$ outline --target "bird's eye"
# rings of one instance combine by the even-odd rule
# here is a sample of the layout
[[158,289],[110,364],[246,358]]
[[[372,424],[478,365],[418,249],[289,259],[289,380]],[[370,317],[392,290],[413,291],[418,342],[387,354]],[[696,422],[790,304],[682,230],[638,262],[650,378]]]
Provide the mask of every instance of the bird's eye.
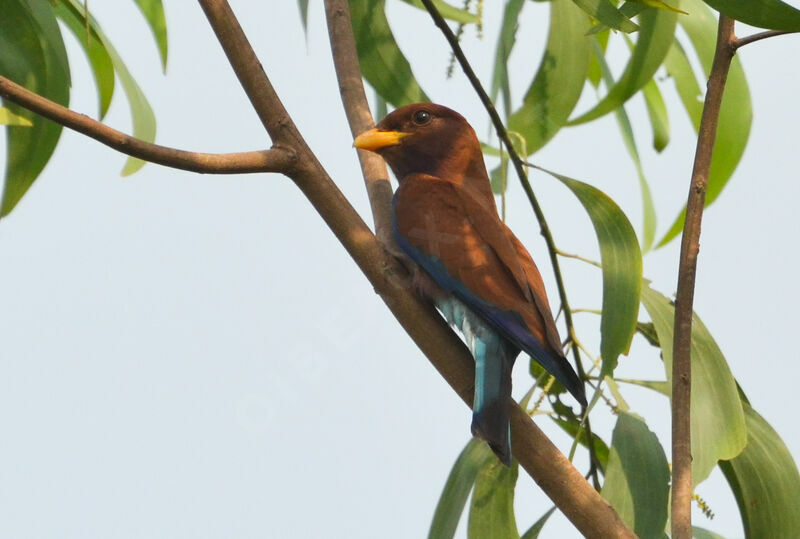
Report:
[[414,113],[413,118],[414,123],[418,125],[424,125],[430,122],[432,118],[432,116],[428,111],[424,110],[419,110]]

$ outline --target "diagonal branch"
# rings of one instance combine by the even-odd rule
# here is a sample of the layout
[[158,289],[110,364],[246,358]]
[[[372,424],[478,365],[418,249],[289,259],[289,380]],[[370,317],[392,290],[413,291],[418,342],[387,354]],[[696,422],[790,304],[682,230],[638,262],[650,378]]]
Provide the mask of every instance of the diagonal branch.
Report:
[[284,149],[275,149],[239,153],[219,154],[192,152],[156,145],[118,131],[85,115],[77,113],[28,90],[8,79],[0,75],[0,96],[57,123],[81,133],[125,154],[151,162],[174,168],[201,173],[223,174],[244,173],[283,172],[291,167],[294,157],[292,153]]
[[691,334],[694,292],[701,225],[708,179],[716,134],[722,98],[731,62],[736,51],[733,19],[720,14],[716,47],[698,134],[694,165],[691,178],[681,248],[675,309],[672,378],[672,537],[676,539],[688,539],[692,538],[691,515],[692,475],[690,402],[691,396]]
[[[567,339],[571,341],[575,333],[572,315],[558,258],[558,250],[543,212],[529,182],[524,168],[527,164],[518,154],[497,111],[462,50],[456,36],[431,0],[421,0],[434,21],[444,35],[463,70],[489,115],[500,139],[506,147],[518,177],[531,205],[540,227],[541,234],[545,240],[555,277],[567,331]],[[599,490],[599,481],[597,473],[597,459],[594,448],[594,440],[589,419],[587,416],[584,422],[590,458],[590,472],[595,488]],[[578,348],[573,345],[572,352],[577,372],[582,381],[586,379]],[[587,408],[582,406],[581,415],[586,416]]]

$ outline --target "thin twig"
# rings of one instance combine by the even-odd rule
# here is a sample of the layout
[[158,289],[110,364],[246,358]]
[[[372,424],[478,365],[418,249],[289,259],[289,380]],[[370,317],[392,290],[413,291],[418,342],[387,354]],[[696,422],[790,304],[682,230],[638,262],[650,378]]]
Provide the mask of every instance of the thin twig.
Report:
[[[332,2],[326,0],[325,6],[331,49],[341,97],[353,137],[375,126],[369,107],[364,89],[353,31],[348,2]],[[374,152],[358,150],[358,155],[372,211],[376,234],[384,244],[391,245],[394,241],[392,231],[390,213],[392,190],[385,161]]]
[[688,539],[692,538],[691,517],[692,478],[691,467],[691,415],[690,411],[691,393],[691,337],[693,302],[700,232],[708,178],[716,135],[721,102],[731,62],[735,52],[734,20],[721,13],[719,21],[716,48],[708,83],[707,92],[700,124],[682,237],[675,309],[672,378],[672,538],[677,539]]
[[285,149],[274,148],[269,150],[223,154],[200,153],[181,150],[153,144],[118,131],[85,115],[73,111],[26,89],[5,77],[0,76],[0,96],[59,124],[79,132],[127,155],[169,167],[201,173],[224,174],[245,173],[283,172],[291,168],[294,158],[293,153]]
[[[462,50],[456,37],[431,0],[421,0],[437,26],[441,30],[451,47],[452,51],[489,115],[500,139],[506,147],[519,179],[532,207],[540,227],[541,234],[545,240],[555,277],[568,335],[572,335],[573,323],[557,253],[557,248],[543,212],[528,180],[524,169],[525,161],[519,156],[497,111]],[[597,472],[598,462],[594,448],[591,426],[587,418],[585,425],[589,442],[591,476],[596,490],[600,488]],[[584,380],[585,376],[577,349],[573,347],[573,357],[579,377]],[[585,415],[586,407],[582,406],[581,414]]]
[[765,39],[782,35],[797,33],[797,31],[789,31],[771,30],[754,34],[740,38],[734,40],[731,45],[734,50],[736,50],[748,44]]

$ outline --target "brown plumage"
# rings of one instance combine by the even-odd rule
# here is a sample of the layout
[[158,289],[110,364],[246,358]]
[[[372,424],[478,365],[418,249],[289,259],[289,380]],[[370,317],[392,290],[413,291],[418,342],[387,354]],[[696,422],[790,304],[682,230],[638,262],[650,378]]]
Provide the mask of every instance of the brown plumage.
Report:
[[443,106],[425,103],[406,106],[391,113],[373,129],[357,137],[355,146],[379,153],[391,167],[400,184],[393,201],[393,222],[398,245],[441,287],[431,298],[450,323],[461,329],[476,360],[476,389],[474,402],[473,433],[487,441],[503,462],[510,463],[510,440],[508,432],[508,408],[511,391],[510,373],[515,357],[523,349],[550,372],[582,403],[586,402],[582,385],[564,357],[555,323],[550,310],[542,278],[530,254],[499,217],[479,143],[473,130],[461,115]]

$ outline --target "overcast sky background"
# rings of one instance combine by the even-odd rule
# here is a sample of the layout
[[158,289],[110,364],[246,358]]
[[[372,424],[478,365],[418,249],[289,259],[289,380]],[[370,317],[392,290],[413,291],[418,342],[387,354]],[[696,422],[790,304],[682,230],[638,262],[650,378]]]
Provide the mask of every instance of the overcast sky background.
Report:
[[[100,144],[65,130],[53,160],[14,212],[0,223],[0,529],[2,537],[169,538],[262,537],[400,538],[424,536],[450,466],[469,437],[470,413],[403,332],[360,272],[291,181],[278,175],[207,177],[151,165],[129,178],[118,177],[125,158]],[[791,35],[748,46],[741,51],[756,113],[747,152],[729,186],[704,221],[695,307],[721,347],[754,407],[776,428],[797,460],[800,442],[793,396],[799,375],[796,306],[799,298],[796,201],[800,192],[796,175],[800,38]],[[159,119],[157,142],[190,150],[220,152],[263,148],[268,140],[198,6],[193,2],[166,2],[170,44],[168,74],[162,76],[153,39],[132,1],[90,5],[149,98]],[[333,74],[321,0],[311,0],[308,39],[303,36],[296,1],[231,2],[275,87],[315,153],[353,205],[371,223],[366,197]],[[641,219],[638,180],[610,115],[583,127],[565,129],[535,159],[545,167],[599,186],[622,206],[639,232]],[[444,80],[449,53],[425,12],[389,0],[390,21],[428,96],[462,112],[484,137],[489,123],[462,74]],[[663,86],[672,124],[672,143],[660,156],[652,151],[643,101],[637,96],[628,106],[657,206],[661,236],[684,203],[695,141],[690,125],[669,82]],[[534,175],[534,186],[561,249],[598,259],[594,230],[574,197],[554,179]],[[526,3],[513,60],[514,94],[519,101],[539,64],[548,13],[543,4]],[[509,190],[508,222],[538,260],[556,310],[552,272],[534,219],[515,180]],[[711,523],[697,512],[695,522],[732,538],[743,536],[737,508],[722,475],[717,472],[698,489],[717,515]],[[488,82],[501,10],[486,1],[483,40],[468,28],[463,42],[477,72]],[[563,262],[572,306],[598,308],[602,289],[598,271],[579,262]],[[71,108],[96,117],[96,92],[84,56],[66,31],[73,78]],[[627,400],[669,448],[668,401],[650,391],[623,387]],[[666,295],[674,293],[678,246],[675,242],[645,257],[645,275]],[[620,376],[664,379],[657,353],[637,338],[630,357],[621,359]],[[521,532],[551,506],[526,474],[520,474],[516,508]],[[119,87],[106,123],[130,132],[128,109]],[[581,338],[596,350],[599,340],[593,315],[578,315]],[[578,537],[566,519],[555,515],[545,529],[545,537]],[[531,384],[522,358],[515,372],[515,396],[521,396]],[[537,421],[565,451],[571,441],[542,417]],[[614,418],[605,411],[593,422],[609,441]],[[587,90],[577,110],[587,110],[594,96]]]

